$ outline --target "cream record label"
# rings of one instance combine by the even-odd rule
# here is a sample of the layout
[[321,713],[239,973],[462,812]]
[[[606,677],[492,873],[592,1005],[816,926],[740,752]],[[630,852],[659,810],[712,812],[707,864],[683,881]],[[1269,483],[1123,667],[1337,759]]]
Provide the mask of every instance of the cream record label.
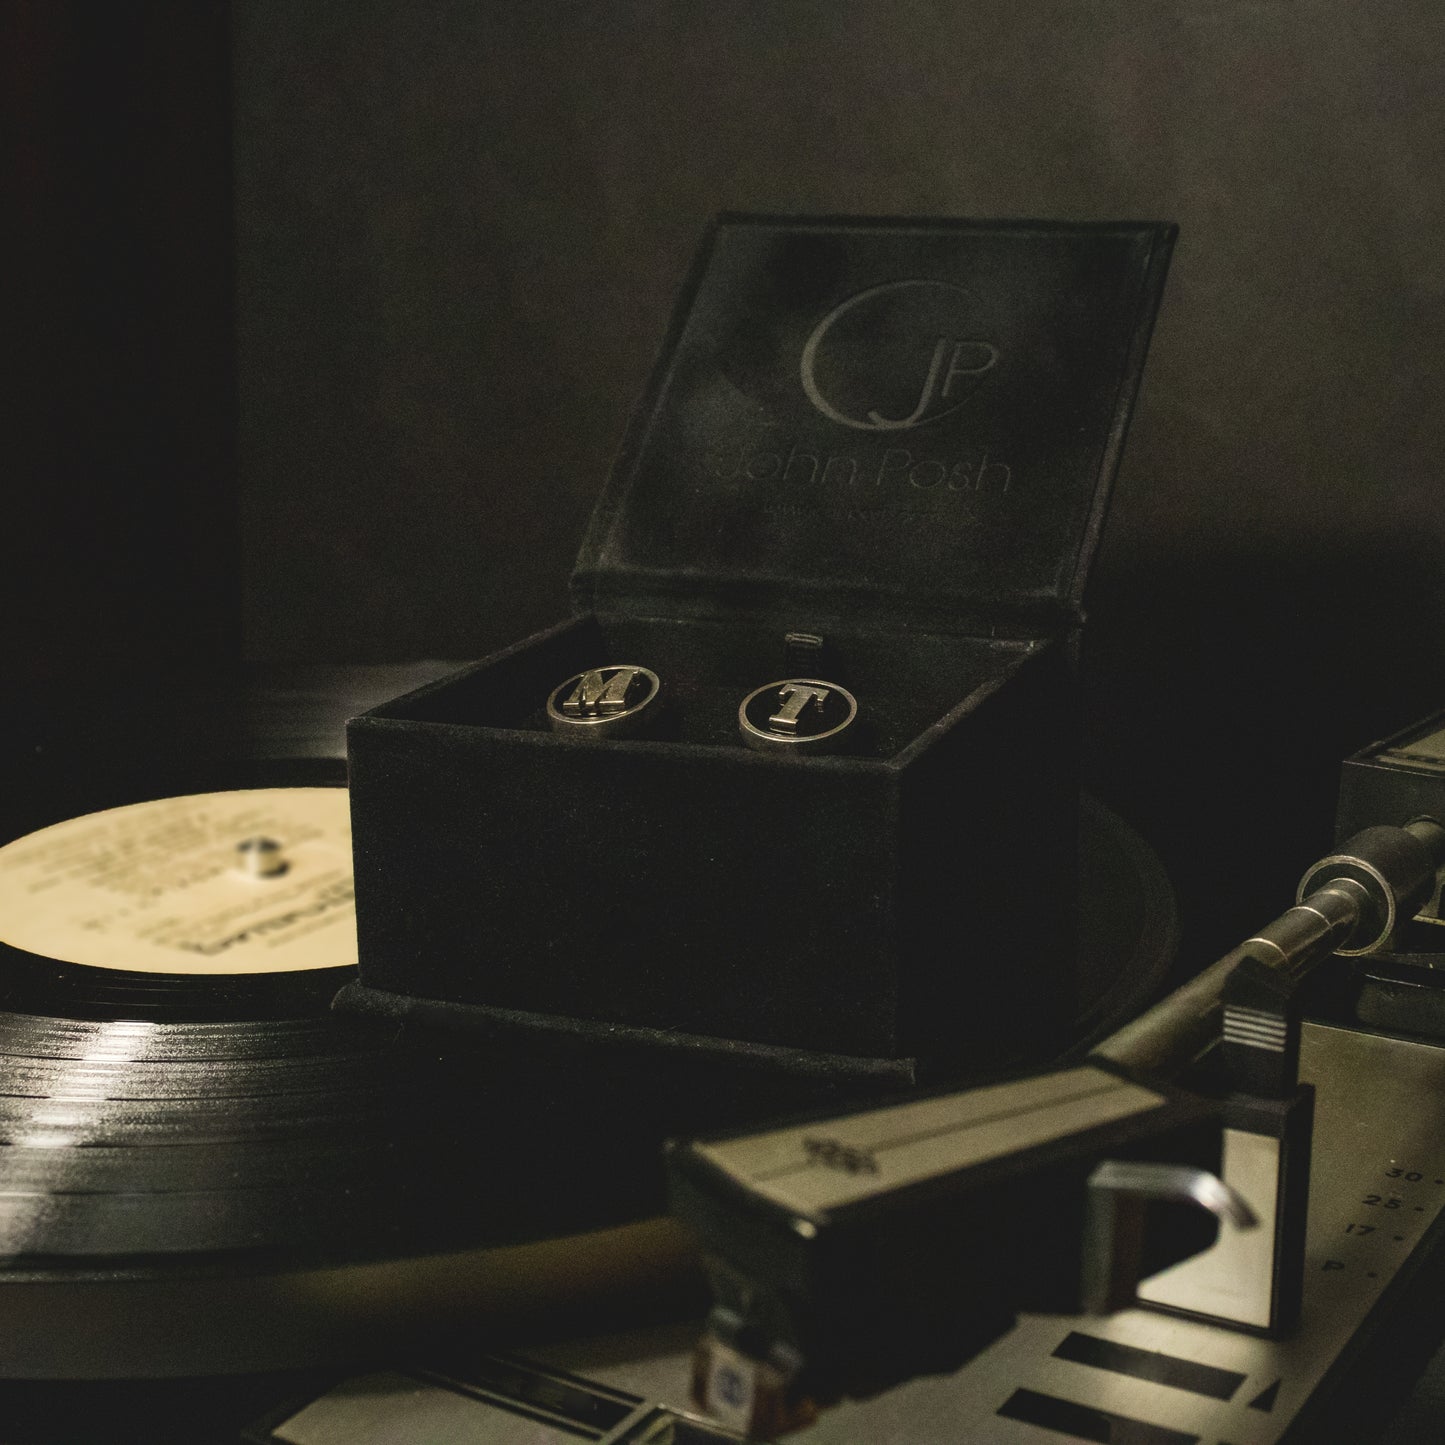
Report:
[[355,966],[357,950],[347,789],[337,787],[297,787],[218,792],[147,801],[62,821],[0,847],[0,942],[62,962],[144,973],[187,974],[256,974]]

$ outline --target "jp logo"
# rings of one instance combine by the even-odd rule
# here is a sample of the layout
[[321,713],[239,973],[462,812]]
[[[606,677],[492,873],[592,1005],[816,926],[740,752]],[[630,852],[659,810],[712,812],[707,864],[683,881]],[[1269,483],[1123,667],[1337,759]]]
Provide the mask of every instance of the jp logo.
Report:
[[[865,290],[840,303],[821,319],[808,338],[801,355],[800,374],[804,393],[819,412],[839,425],[866,431],[901,431],[939,419],[959,408],[998,362],[1000,353],[991,343],[959,334],[972,329],[978,301],[968,290],[952,283],[921,279],[890,282]],[[940,321],[949,328],[941,335]]]

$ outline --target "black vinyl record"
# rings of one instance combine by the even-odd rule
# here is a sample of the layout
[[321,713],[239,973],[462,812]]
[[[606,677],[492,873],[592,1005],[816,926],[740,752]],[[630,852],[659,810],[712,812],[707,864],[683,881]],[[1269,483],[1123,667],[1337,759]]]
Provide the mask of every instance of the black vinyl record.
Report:
[[[0,881],[0,1375],[15,1379],[169,1376],[270,1369],[373,1355],[449,1322],[519,1318],[671,1287],[683,1249],[669,1225],[636,1221],[655,1210],[657,1136],[586,1080],[528,1057],[410,1038],[398,1024],[334,1015],[330,999],[354,969],[341,722],[347,714],[418,682],[417,669],[334,669],[245,684],[168,682],[123,705],[115,698],[36,723],[30,743],[11,751]],[[247,877],[232,854],[259,818],[285,862],[277,877]]]

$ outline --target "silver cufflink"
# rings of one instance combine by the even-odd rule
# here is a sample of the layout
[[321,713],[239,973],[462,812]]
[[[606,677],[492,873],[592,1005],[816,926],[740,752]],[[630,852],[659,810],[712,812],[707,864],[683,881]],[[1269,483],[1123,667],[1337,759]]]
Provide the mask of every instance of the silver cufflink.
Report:
[[857,701],[851,693],[840,685],[806,677],[771,683],[750,692],[739,708],[739,726],[744,741],[755,750],[796,755],[833,750],[857,715]]
[[553,732],[614,738],[635,736],[649,721],[647,714],[659,695],[660,681],[657,674],[646,668],[633,665],[610,665],[588,670],[569,678],[550,694],[546,709],[549,725]]

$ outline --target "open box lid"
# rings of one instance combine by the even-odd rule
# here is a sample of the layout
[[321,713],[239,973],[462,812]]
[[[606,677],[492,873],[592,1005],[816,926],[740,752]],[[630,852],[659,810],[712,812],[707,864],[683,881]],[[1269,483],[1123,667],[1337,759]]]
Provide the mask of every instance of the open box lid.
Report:
[[671,617],[782,613],[799,623],[860,616],[982,635],[1036,636],[1075,616],[1099,535],[1176,230],[1158,222],[1091,224],[722,216],[705,238],[655,372],[592,520],[572,582],[578,605],[596,610]]

